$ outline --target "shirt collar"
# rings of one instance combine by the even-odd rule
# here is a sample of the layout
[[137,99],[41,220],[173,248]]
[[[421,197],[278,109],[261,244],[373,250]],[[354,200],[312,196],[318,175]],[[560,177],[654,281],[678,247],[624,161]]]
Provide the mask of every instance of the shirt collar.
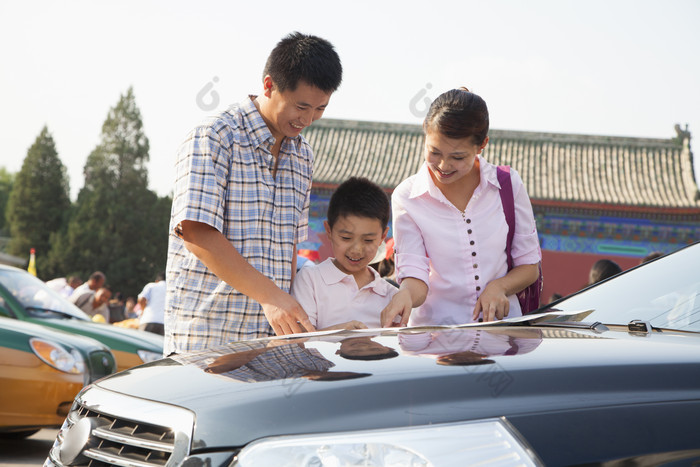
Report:
[[[257,148],[263,146],[270,150],[276,141],[269,129],[257,107],[254,102],[256,95],[250,95],[245,98],[240,106],[240,109],[243,116],[243,124],[247,131],[252,144]],[[301,144],[301,135],[293,138],[285,137],[282,143],[281,153],[292,153],[296,152]]]
[[486,161],[483,157],[479,156],[480,164],[480,172],[481,180],[480,184],[483,186],[487,183],[492,185],[499,189],[501,188],[500,184],[497,178],[497,167],[493,164]]
[[[419,169],[410,193],[409,197],[414,198],[418,197],[426,193],[430,194],[433,198],[441,199],[443,197],[440,193],[439,189],[435,184],[430,175],[429,169],[425,161]],[[486,161],[483,157],[479,155],[480,179],[480,187],[483,187],[487,184],[491,184],[500,190],[500,185],[497,178],[496,166]]]
[[[322,277],[327,286],[338,283],[344,280],[352,280],[355,284],[355,279],[350,275],[346,274],[336,267],[331,256],[330,257],[318,265]],[[376,293],[385,297],[389,292],[388,287],[394,287],[390,283],[383,279],[375,269],[368,267],[374,277],[373,281],[362,288],[370,288]]]
[[426,162],[423,162],[416,175],[415,180],[411,189],[409,198],[415,198],[427,193],[433,194],[430,188],[437,188],[431,178],[428,167]]

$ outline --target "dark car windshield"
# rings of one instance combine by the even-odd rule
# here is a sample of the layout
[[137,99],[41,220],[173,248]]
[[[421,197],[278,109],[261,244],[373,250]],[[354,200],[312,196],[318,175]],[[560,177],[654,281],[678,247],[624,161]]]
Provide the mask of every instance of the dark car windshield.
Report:
[[635,268],[566,298],[543,311],[557,309],[569,312],[573,311],[594,310],[585,320],[590,321],[598,321],[605,324],[627,324],[633,320],[647,321],[654,327],[700,332],[700,242]]
[[89,316],[66,299],[50,288],[41,280],[22,270],[8,270],[2,269],[0,273],[0,283],[27,311],[30,315],[43,318],[50,317],[72,318],[90,320]]

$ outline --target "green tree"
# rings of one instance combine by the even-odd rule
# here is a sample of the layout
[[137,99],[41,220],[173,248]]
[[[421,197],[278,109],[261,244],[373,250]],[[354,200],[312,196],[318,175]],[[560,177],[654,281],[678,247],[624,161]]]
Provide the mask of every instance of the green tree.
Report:
[[161,201],[156,194],[148,189],[148,175],[146,165],[149,158],[149,143],[143,129],[140,111],[136,105],[133,91],[130,87],[126,94],[121,96],[116,106],[110,110],[102,128],[101,141],[89,156],[84,169],[85,183],[79,194],[69,223],[65,232],[55,237],[51,257],[53,263],[62,265],[65,271],[77,271],[86,277],[95,270],[102,270],[107,276],[107,280],[114,290],[129,295],[136,295],[147,282],[151,282],[156,272],[164,269],[167,250],[167,238],[168,224],[162,213],[166,201]]
[[0,237],[9,237],[9,225],[6,220],[7,206],[9,199],[10,193],[14,184],[15,174],[11,173],[4,167],[0,167]]
[[70,206],[68,177],[65,166],[60,162],[53,138],[45,126],[28,152],[21,169],[17,174],[8,200],[6,217],[10,233],[8,248],[9,253],[22,257],[28,257],[31,248],[35,248],[37,253],[36,267],[39,277],[48,279],[47,257],[50,247],[50,236],[61,229],[65,214]]

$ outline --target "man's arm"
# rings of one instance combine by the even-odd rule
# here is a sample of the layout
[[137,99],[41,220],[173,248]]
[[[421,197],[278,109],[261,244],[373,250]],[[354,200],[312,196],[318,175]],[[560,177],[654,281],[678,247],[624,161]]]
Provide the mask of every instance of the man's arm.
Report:
[[181,226],[182,236],[186,247],[218,277],[235,289],[261,304],[264,313],[270,324],[277,335],[282,335],[315,330],[301,306],[291,296],[280,289],[272,281],[257,270],[246,261],[224,235],[213,227],[203,223],[191,221],[182,221]]

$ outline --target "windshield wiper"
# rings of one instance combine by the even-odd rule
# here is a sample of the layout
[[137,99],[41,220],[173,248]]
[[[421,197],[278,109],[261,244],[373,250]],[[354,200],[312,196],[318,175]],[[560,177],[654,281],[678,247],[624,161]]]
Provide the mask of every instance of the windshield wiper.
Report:
[[648,321],[638,320],[640,319],[636,319],[629,322],[627,326],[629,332],[650,334],[654,329]]
[[552,322],[544,321],[540,322],[532,323],[532,325],[540,327],[554,327],[569,328],[586,329],[591,330],[597,333],[602,333],[608,331],[609,329],[607,326],[598,321],[594,322],[582,322],[564,321],[560,321]]

